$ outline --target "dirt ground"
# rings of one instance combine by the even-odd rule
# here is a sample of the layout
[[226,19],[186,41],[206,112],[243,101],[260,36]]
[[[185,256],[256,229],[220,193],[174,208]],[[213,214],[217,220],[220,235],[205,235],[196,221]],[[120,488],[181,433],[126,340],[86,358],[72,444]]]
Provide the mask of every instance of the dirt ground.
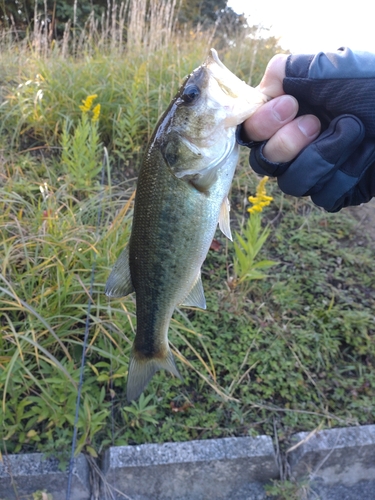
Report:
[[375,197],[370,202],[362,205],[354,207],[350,207],[343,210],[348,210],[358,221],[358,232],[362,232],[363,236],[366,236],[371,240],[375,242]]

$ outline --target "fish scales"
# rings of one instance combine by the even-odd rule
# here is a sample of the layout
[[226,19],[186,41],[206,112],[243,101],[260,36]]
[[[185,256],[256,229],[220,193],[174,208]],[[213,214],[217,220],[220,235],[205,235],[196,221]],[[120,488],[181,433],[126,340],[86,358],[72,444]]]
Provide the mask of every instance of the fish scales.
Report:
[[[150,355],[157,355],[158,351],[166,347],[168,325],[176,305],[181,304],[191,288],[205,258],[217,226],[220,208],[214,197],[214,193],[201,193],[192,184],[183,182],[175,177],[170,178],[170,171],[156,146],[146,162],[139,180],[134,216],[134,226],[129,245],[131,274],[137,296],[137,334],[135,345],[145,352],[144,345]],[[163,338],[159,338],[156,332],[162,332]],[[191,230],[199,226],[203,231]],[[143,258],[137,258],[139,253]]]

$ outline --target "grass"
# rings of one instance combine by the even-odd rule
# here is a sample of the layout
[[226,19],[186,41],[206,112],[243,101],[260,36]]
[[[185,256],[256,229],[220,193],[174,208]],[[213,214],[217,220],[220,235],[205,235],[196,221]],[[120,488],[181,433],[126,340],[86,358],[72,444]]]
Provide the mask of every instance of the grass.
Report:
[[[129,353],[135,329],[135,297],[108,302],[103,292],[108,273],[128,238],[132,214],[134,183],[142,152],[160,113],[167,105],[183,77],[201,62],[207,49],[207,39],[191,35],[191,40],[184,39],[149,54],[89,51],[74,59],[59,52],[42,57],[19,51],[17,63],[8,64],[12,54],[4,50],[0,62],[2,74],[0,196],[0,385],[3,396],[0,408],[3,453],[41,451],[66,461],[69,454],[93,260],[97,258],[90,331],[79,418],[78,449],[95,457],[110,445],[187,440],[277,432],[281,444],[294,432],[325,427],[374,423],[373,404],[375,393],[375,304],[374,249],[348,211],[328,215],[305,199],[297,200],[282,196],[274,182],[269,183],[274,202],[262,212],[261,227],[268,225],[268,236],[254,257],[254,263],[274,261],[265,278],[234,287],[235,247],[219,233],[202,270],[208,311],[182,309],[174,314],[169,335],[185,383],[159,372],[138,402],[125,403],[125,387]],[[246,196],[254,194],[258,180],[243,157],[231,192],[233,225],[244,243],[248,242]],[[247,74],[264,66],[272,47],[260,47],[254,66],[245,68],[244,45],[221,54],[232,70]],[[99,172],[105,145],[110,155],[103,189],[82,160],[79,172],[73,168],[81,159],[80,136],[90,148],[91,160]],[[96,135],[79,135],[80,127],[95,127],[91,120],[82,123],[81,101],[96,93],[101,109]],[[99,205],[103,211],[99,229],[96,225]],[[82,172],[88,176],[81,185]]]

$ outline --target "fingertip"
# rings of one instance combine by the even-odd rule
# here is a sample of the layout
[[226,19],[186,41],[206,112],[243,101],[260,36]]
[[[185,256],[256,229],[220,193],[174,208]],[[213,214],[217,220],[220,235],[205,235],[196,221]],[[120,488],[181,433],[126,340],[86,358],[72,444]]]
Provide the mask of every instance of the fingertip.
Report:
[[269,140],[283,125],[294,119],[298,111],[298,102],[293,96],[287,95],[283,95],[273,99],[258,109],[249,119],[244,122],[243,127],[245,135],[252,140],[257,141]]
[[297,118],[297,124],[299,129],[305,137],[312,140],[317,137],[319,133],[321,128],[321,124],[319,119],[314,115],[305,115]]
[[275,117],[277,121],[281,124],[285,122],[290,120],[295,117],[298,111],[298,102],[296,98],[290,95],[283,95],[276,98],[271,101],[272,107],[270,106]]
[[304,115],[286,124],[271,137],[264,148],[264,155],[269,161],[281,163],[292,161],[302,150],[318,137],[320,130],[320,121],[315,115]]

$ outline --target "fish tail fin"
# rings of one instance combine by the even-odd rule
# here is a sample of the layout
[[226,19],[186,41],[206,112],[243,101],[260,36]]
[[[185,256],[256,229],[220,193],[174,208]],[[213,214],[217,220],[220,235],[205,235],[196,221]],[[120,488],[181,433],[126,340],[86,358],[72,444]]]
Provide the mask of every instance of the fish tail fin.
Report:
[[161,356],[148,358],[143,355],[138,353],[133,347],[130,359],[127,383],[127,399],[129,402],[138,398],[141,394],[155,373],[159,370],[164,369],[170,372],[181,380],[183,380],[175,364],[174,357],[168,345],[165,356]]

